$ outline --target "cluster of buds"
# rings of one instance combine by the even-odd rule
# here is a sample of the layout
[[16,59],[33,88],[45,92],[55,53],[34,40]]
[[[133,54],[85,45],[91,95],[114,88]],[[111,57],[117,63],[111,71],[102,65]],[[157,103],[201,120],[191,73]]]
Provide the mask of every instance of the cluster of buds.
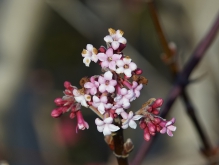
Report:
[[70,118],[77,118],[78,123],[76,128],[82,130],[90,128],[88,124],[84,119],[81,112],[81,106],[89,108],[99,116],[95,121],[98,131],[103,133],[105,137],[121,129],[126,129],[130,127],[134,129],[138,126],[135,121],[140,121],[139,124],[144,131],[144,137],[147,142],[150,138],[150,135],[155,135],[156,132],[165,133],[166,131],[169,136],[173,136],[171,131],[175,131],[176,127],[173,124],[175,120],[167,121],[158,116],[160,107],[163,103],[163,99],[151,99],[143,105],[141,109],[134,113],[133,111],[128,111],[131,105],[130,103],[140,96],[140,91],[142,90],[143,86],[147,84],[147,79],[142,75],[142,70],[138,68],[129,56],[124,55],[122,51],[126,46],[127,41],[123,36],[123,31],[119,30],[116,31],[110,27],[109,34],[104,39],[108,48],[102,46],[98,49],[94,48],[92,44],[87,44],[86,49],[82,50],[83,63],[89,68],[91,61],[100,65],[104,73],[100,75],[95,75],[89,78],[85,77],[80,80],[81,89],[79,89],[68,82],[64,82],[65,89],[63,97],[55,99],[55,104],[59,107],[52,111],[51,115],[56,118],[67,112],[70,112]]
[[151,135],[154,136],[156,132],[159,132],[163,134],[166,133],[170,136],[173,136],[172,131],[176,131],[176,127],[172,125],[175,123],[175,118],[173,118],[169,121],[167,121],[159,116],[158,116],[160,112],[160,107],[162,106],[163,102],[163,100],[161,99],[150,98],[145,104],[143,104],[141,109],[136,112],[136,114],[144,116],[140,119],[139,125],[140,123],[140,128],[144,130],[144,139],[149,142]]

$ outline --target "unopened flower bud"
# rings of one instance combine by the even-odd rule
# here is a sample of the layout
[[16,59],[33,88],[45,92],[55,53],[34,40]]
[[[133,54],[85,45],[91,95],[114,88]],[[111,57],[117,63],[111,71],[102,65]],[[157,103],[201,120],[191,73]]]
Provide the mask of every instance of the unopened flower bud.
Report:
[[57,118],[61,116],[62,114],[63,113],[61,108],[57,108],[59,109],[55,109],[51,112],[51,116],[54,118]]
[[98,52],[103,53],[105,53],[106,52],[106,48],[103,46],[101,46],[98,50]]
[[161,106],[162,106],[163,102],[163,99],[156,99],[156,102],[155,100],[152,106],[152,108],[157,108]]
[[142,69],[138,68],[134,71],[136,73],[134,74],[141,75],[143,73]]
[[161,122],[161,119],[157,117],[154,117],[153,123],[158,124]]
[[133,143],[129,137],[126,142],[124,144],[124,149],[125,153],[129,153],[133,150],[134,146]]
[[147,128],[147,126],[144,120],[141,120],[139,123],[139,125],[141,129],[145,129],[146,126]]
[[155,109],[150,113],[154,113],[152,114],[157,115],[161,112],[159,110]]
[[68,89],[69,88],[71,88],[71,83],[67,81],[64,82],[64,87]]
[[56,98],[54,101],[54,103],[58,106],[59,106],[63,105],[63,101],[62,98]]
[[152,133],[156,131],[156,129],[155,125],[151,122],[147,122],[147,125],[150,133],[151,132]]
[[69,117],[72,119],[75,118],[76,114],[75,116],[75,112],[71,112]]
[[151,140],[150,139],[150,134],[147,127],[144,129],[144,139],[147,141]]

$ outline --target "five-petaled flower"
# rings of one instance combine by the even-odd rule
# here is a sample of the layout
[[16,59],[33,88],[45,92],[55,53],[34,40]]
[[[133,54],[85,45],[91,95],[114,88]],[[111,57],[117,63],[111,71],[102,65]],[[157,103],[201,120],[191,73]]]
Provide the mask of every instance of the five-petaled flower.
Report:
[[114,29],[110,28],[109,27],[109,31],[110,35],[106,35],[108,36],[104,37],[104,41],[105,39],[106,43],[110,43],[113,49],[116,50],[119,48],[120,44],[126,44],[127,42],[127,40],[123,37],[122,37],[124,33],[123,31],[119,30],[115,31]]
[[98,53],[97,55],[99,60],[103,62],[101,62],[101,67],[104,68],[108,68],[114,71],[116,70],[116,61],[120,59],[122,56],[123,55],[115,54],[113,53],[113,49],[111,48],[110,48],[105,52],[107,53]]
[[112,117],[107,117],[109,118],[105,118],[103,121],[98,118],[96,118],[95,122],[97,126],[97,128],[99,132],[103,132],[104,136],[109,135],[113,132],[118,131],[120,128],[117,126],[113,124],[112,125],[113,119]]
[[134,129],[136,129],[137,125],[135,121],[133,120],[138,120],[144,116],[140,115],[136,115],[134,116],[132,111],[130,111],[128,115],[126,112],[122,112],[121,115],[123,119],[122,120],[122,127],[123,129],[127,129],[128,127],[129,126]]
[[106,109],[110,109],[113,105],[110,103],[108,103],[108,100],[106,96],[102,95],[99,99],[97,96],[93,96],[93,104],[92,105],[98,109],[98,111],[102,114],[104,114]]
[[116,69],[116,71],[118,74],[123,73],[128,77],[131,77],[132,75],[132,73],[131,72],[137,69],[137,65],[133,62],[130,61],[132,61],[130,57],[127,56],[121,60],[117,60],[116,63],[119,68]]
[[172,118],[170,121],[166,122],[166,123],[162,130],[160,130],[160,133],[164,134],[165,133],[166,133],[170,136],[172,137],[173,135],[172,131],[175,131],[176,130],[176,126],[173,126],[173,125],[175,122],[175,118]]
[[99,91],[102,93],[106,91],[110,93],[113,93],[115,91],[115,87],[114,87],[117,83],[117,81],[112,79],[113,75],[112,72],[108,71],[104,73],[104,77],[100,76],[99,76],[98,80],[99,84],[100,82]]

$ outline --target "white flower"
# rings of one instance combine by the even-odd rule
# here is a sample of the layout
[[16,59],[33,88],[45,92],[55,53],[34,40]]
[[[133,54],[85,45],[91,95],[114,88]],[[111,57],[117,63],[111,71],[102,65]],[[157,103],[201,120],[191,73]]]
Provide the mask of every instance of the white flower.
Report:
[[138,120],[143,116],[141,115],[137,115],[133,116],[133,112],[131,110],[128,115],[126,112],[122,112],[121,115],[123,119],[122,120],[123,124],[122,122],[122,127],[123,129],[127,129],[128,127],[129,126],[134,129],[136,129],[137,125],[135,121],[133,120]]
[[82,53],[81,53],[83,57],[84,57],[83,62],[87,67],[89,67],[91,60],[95,62],[95,64],[98,60],[97,56],[97,52],[98,52],[96,48],[92,47],[94,46],[90,44],[87,44],[86,49],[83,49]]
[[113,132],[118,131],[120,128],[117,126],[113,124],[112,125],[113,119],[112,117],[107,117],[109,118],[105,118],[103,121],[98,118],[96,118],[95,122],[97,126],[97,128],[99,132],[103,132],[104,136],[109,135]]
[[108,109],[112,107],[113,105],[109,103],[108,102],[107,104],[108,100],[106,96],[101,96],[99,99],[97,96],[93,96],[93,104],[92,105],[97,108],[98,108],[98,111],[102,114],[104,114],[106,109]]
[[106,35],[108,36],[104,37],[105,42],[110,43],[113,49],[116,50],[119,48],[120,44],[120,43],[125,44],[127,43],[127,40],[123,37],[122,37],[124,33],[123,31],[119,30],[115,31],[114,29],[110,28],[108,30],[110,34],[111,35]]
[[116,71],[118,74],[123,73],[128,77],[131,77],[132,76],[131,72],[137,69],[137,65],[134,63],[130,61],[132,61],[130,57],[127,56],[121,60],[117,60],[116,63],[119,68],[116,69]]
[[75,100],[83,106],[88,107],[88,105],[86,101],[91,101],[91,96],[86,94],[81,93],[79,90],[75,89],[74,88],[73,93]]

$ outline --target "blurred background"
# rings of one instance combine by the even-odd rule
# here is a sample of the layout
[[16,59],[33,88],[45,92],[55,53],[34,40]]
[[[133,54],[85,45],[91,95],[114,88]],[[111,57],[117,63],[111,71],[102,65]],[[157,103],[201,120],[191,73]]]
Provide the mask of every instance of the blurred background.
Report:
[[[92,63],[88,69],[82,62],[81,51],[88,43],[92,44],[97,48],[105,44],[103,39],[108,33],[108,28],[120,29],[125,32],[124,36],[127,40],[128,44],[124,52],[131,57],[139,67],[143,69],[143,74],[149,81],[148,85],[142,90],[141,97],[130,106],[133,111],[138,110],[145,101],[152,97],[165,99],[172,83],[171,73],[160,57],[163,52],[146,4],[146,0],[9,0],[0,0],[0,161],[1,165],[99,165],[112,165],[116,164],[114,157],[103,139],[103,135],[97,131],[94,122],[96,116],[89,109],[81,109],[85,119],[90,125],[89,130],[75,132],[76,121],[69,118],[67,114],[58,119],[53,119],[50,115],[51,111],[55,108],[54,99],[63,95],[63,82],[67,80],[79,87],[79,81],[82,77],[101,73],[99,66]],[[197,44],[212,24],[219,10],[219,0],[213,0],[164,0],[156,0],[155,2],[164,30],[169,41],[174,41],[178,49],[177,59],[181,69]],[[181,100],[177,99],[167,119],[176,118],[177,130],[172,138],[164,134],[158,137],[142,164],[161,165],[204,165],[208,163],[199,151],[201,144],[192,123],[188,118]],[[207,133],[210,140],[214,146],[218,145],[219,89],[219,36],[214,42],[199,65],[195,69],[192,74],[191,79],[203,77],[186,88],[197,110],[197,114],[202,123],[203,128]],[[138,128],[136,130],[126,129],[125,138],[131,137],[135,146],[134,150],[130,155],[130,161],[135,155],[143,141],[143,131]]]

